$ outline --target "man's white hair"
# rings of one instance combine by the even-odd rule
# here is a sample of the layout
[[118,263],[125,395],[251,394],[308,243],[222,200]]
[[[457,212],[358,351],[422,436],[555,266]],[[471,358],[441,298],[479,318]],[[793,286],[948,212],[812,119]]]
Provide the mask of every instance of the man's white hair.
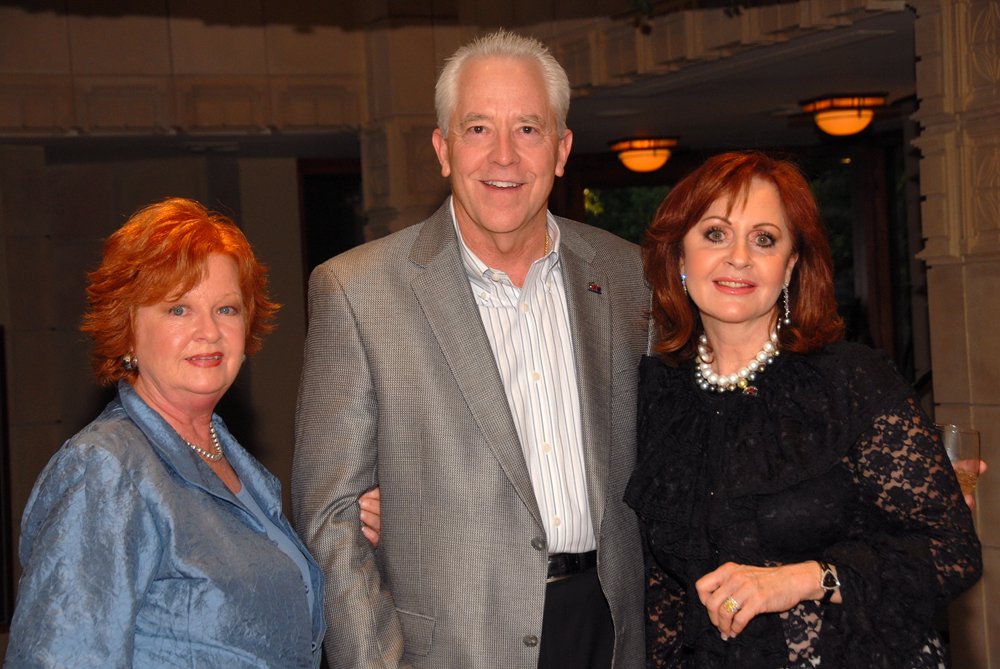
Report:
[[456,106],[458,97],[458,81],[461,69],[466,62],[474,58],[524,59],[536,61],[541,68],[549,103],[557,119],[559,137],[564,136],[566,129],[566,122],[570,101],[570,87],[567,75],[562,67],[540,41],[501,29],[487,35],[480,37],[461,47],[446,61],[435,87],[435,104],[439,128],[444,136],[448,135],[449,118]]

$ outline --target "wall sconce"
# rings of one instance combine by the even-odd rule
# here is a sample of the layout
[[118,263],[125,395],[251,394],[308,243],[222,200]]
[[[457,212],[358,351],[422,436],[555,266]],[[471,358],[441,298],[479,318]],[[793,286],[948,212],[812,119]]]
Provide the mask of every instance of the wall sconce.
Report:
[[660,169],[667,161],[671,154],[670,148],[677,146],[677,138],[649,138],[624,140],[611,143],[611,150],[616,153],[625,167],[634,172],[650,172]]
[[851,96],[825,96],[801,102],[802,113],[812,114],[814,122],[825,133],[835,136],[847,136],[859,133],[867,127],[874,117],[876,111],[885,107],[886,96],[881,94],[868,94]]

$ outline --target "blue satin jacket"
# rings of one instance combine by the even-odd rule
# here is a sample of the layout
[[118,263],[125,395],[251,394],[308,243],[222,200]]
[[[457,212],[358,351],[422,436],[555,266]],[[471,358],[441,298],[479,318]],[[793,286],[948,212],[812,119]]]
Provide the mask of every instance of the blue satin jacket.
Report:
[[[286,554],[268,539],[260,522],[242,507],[218,477],[136,393],[128,383],[119,382],[118,395],[96,420],[68,441],[43,470],[31,494],[22,521],[20,559],[23,567],[5,667],[160,667],[211,668],[318,667],[325,626],[323,615],[323,576],[315,561],[309,558],[315,604],[310,612],[300,570]],[[237,443],[218,417],[213,420],[226,457],[264,512],[305,552],[304,548],[281,511],[280,483]]]

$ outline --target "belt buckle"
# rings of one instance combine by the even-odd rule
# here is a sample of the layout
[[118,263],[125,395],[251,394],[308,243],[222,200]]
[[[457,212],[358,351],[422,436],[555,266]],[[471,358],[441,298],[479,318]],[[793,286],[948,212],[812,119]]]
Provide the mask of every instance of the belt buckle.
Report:
[[550,561],[554,557],[558,556],[557,560],[562,569],[563,573],[552,576],[546,577],[546,584],[552,583],[567,579],[577,575],[582,572],[582,561],[581,554],[567,553],[555,554],[549,556]]

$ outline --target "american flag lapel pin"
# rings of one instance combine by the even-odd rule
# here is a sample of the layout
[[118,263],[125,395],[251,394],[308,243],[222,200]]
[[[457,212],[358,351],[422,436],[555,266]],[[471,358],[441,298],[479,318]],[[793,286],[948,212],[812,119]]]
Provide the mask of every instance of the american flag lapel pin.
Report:
[[588,282],[588,290],[597,294],[602,294],[602,287],[594,282]]

